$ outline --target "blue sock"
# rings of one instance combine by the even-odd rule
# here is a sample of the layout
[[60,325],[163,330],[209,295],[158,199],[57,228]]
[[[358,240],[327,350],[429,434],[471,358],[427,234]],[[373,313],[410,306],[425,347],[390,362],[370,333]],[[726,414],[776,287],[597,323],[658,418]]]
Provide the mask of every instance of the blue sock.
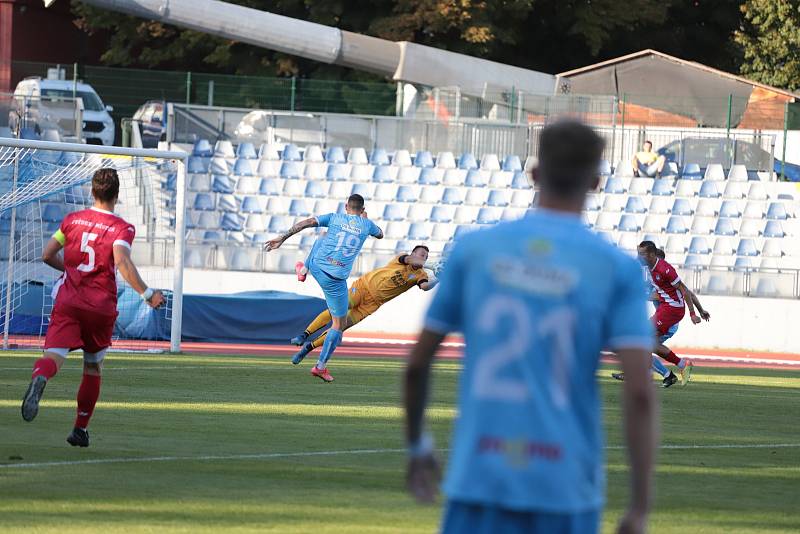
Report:
[[669,374],[670,371],[667,368],[663,363],[659,357],[652,355],[652,368],[663,377],[666,378]]
[[342,339],[342,331],[331,328],[329,329],[325,340],[322,349],[318,362],[316,366],[320,369],[325,369],[328,361],[336,348],[340,343]]

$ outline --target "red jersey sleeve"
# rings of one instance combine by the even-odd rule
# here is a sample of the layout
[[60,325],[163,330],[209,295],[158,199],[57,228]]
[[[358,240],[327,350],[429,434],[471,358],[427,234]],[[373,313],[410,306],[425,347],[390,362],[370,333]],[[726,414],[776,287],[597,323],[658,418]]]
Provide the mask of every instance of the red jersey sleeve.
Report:
[[113,246],[123,246],[129,249],[133,248],[132,247],[133,241],[135,237],[135,228],[132,224],[124,223],[114,237]]
[[663,275],[665,280],[669,282],[673,286],[677,286],[681,281],[680,277],[679,277],[675,268],[670,265],[666,265],[664,269]]

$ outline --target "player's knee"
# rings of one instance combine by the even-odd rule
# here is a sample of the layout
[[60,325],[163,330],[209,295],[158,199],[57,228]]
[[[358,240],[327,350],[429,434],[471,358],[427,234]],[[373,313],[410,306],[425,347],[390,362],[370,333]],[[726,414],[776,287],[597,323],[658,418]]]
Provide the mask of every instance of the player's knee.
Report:
[[102,373],[102,362],[84,362],[84,373],[86,374],[100,376]]

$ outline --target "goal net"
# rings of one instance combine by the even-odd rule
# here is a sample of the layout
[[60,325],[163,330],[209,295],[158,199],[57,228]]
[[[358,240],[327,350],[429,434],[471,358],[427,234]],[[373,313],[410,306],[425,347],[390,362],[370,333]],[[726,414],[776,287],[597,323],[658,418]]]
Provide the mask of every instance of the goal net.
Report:
[[162,183],[165,179],[183,182],[183,154],[157,151],[0,138],[0,325],[3,335],[3,348],[39,348],[43,343],[53,305],[52,288],[61,273],[44,264],[41,259],[43,248],[68,213],[92,207],[91,180],[94,172],[101,168],[111,167],[117,170],[120,181],[119,201],[114,212],[136,227],[136,236],[132,249],[132,258],[148,286],[164,290],[166,305],[153,311],[118,274],[118,316],[114,332],[114,348],[128,350],[179,351],[182,296],[182,239],[176,240],[174,213],[183,213],[183,194],[176,199],[168,197]]

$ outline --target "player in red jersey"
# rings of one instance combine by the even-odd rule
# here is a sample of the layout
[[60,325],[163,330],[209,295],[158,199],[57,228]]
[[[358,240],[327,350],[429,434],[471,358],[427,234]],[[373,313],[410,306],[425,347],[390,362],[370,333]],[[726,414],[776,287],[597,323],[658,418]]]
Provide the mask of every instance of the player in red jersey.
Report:
[[691,320],[694,324],[698,324],[701,320],[695,312],[694,303],[690,296],[690,292],[680,279],[675,268],[657,255],[658,249],[652,241],[642,241],[637,248],[639,258],[650,271],[651,283],[661,302],[651,319],[656,329],[656,344],[653,352],[678,367],[683,386],[687,383],[690,377],[693,364],[689,359],[679,357],[662,343],[661,338],[669,335],[670,328],[679,323],[685,313],[685,306],[688,306]]
[[[161,292],[147,287],[131,259],[130,253],[135,233],[135,227],[113,213],[119,192],[119,180],[116,170],[107,168],[96,171],[92,180],[93,208],[71,213],[64,218],[59,229],[45,246],[42,258],[46,264],[63,273],[53,289],[55,302],[45,340],[43,356],[35,362],[31,381],[23,399],[21,410],[24,421],[32,421],[37,415],[40,401],[46,384],[60,369],[70,351],[83,349],[84,364],[82,380],[77,395],[77,416],[72,433],[66,439],[71,445],[85,447],[89,445],[88,425],[100,392],[102,361],[111,342],[117,311],[117,287],[115,274],[117,269],[134,290],[153,308],[159,307],[165,300]],[[63,248],[63,259],[58,253]]]

